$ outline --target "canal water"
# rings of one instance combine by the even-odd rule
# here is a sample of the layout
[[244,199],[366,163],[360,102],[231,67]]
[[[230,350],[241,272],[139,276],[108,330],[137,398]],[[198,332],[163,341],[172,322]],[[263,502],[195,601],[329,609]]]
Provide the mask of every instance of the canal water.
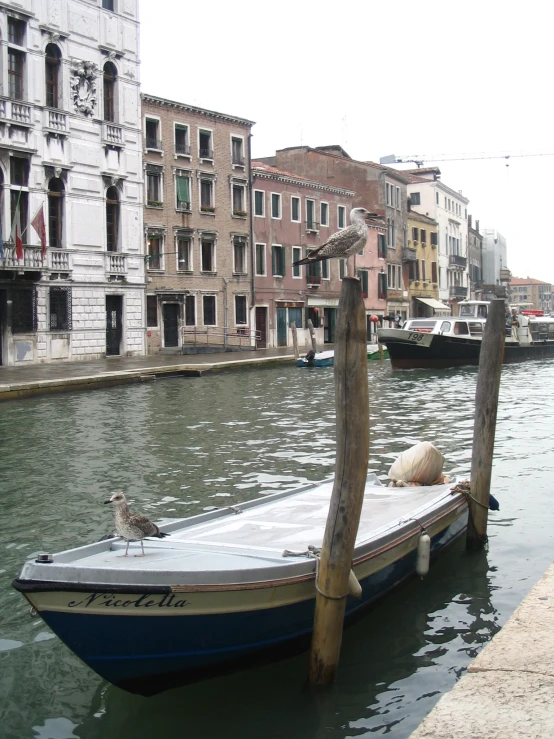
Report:
[[[425,580],[413,579],[345,632],[338,680],[331,690],[318,697],[305,690],[307,654],[262,667],[176,689],[148,699],[124,693],[96,676],[56,638],[10,585],[24,561],[39,551],[57,551],[96,540],[112,529],[111,511],[101,503],[112,491],[123,490],[137,510],[155,518],[178,517],[323,479],[332,474],[334,462],[334,395],[332,370],[276,367],[191,379],[176,378],[125,387],[3,403],[0,407],[0,739],[132,739],[186,736],[192,739],[341,739],[364,736],[408,737],[444,692],[451,688],[483,645],[493,637],[552,561],[554,538],[554,362],[542,361],[503,367],[493,486],[501,511],[490,514],[489,552],[468,555],[461,541],[436,563]],[[398,453],[419,440],[433,441],[446,455],[446,472],[462,475],[469,473],[476,368],[392,373],[388,362],[370,362],[371,442],[370,469],[384,476]]]

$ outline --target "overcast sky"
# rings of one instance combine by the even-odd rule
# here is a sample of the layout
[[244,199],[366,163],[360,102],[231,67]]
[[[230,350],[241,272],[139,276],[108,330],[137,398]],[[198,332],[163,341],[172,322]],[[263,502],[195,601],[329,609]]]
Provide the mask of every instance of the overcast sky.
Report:
[[[314,146],[340,143],[354,159],[378,161],[384,155],[432,157],[476,153],[483,155],[554,152],[552,33],[554,11],[550,3],[528,0],[524,5],[486,0],[451,3],[426,0],[379,3],[364,1],[335,2],[295,0],[192,3],[175,0],[140,0],[142,88],[145,92],[253,120],[253,157],[273,154],[276,149],[300,144]],[[552,155],[526,158],[498,159],[439,163],[444,183],[470,198],[469,211],[483,228],[495,228],[507,238],[509,266],[515,276],[539,278],[554,284],[554,248],[550,224]]]

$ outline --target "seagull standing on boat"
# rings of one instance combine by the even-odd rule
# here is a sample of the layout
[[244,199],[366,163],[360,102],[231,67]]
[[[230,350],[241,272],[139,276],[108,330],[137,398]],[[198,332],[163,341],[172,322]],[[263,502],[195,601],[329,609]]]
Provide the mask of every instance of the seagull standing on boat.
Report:
[[359,207],[352,209],[350,216],[351,225],[331,235],[326,242],[309,253],[307,257],[294,263],[293,266],[314,263],[334,258],[342,258],[346,259],[360,252],[366,245],[368,237],[367,220],[374,221],[382,217],[377,214],[371,213],[364,208]]
[[115,527],[118,535],[127,541],[126,553],[122,556],[127,556],[130,541],[140,541],[142,549],[142,555],[134,555],[137,556],[145,556],[143,541],[144,538],[149,537],[163,538],[169,535],[167,533],[160,531],[157,525],[150,521],[146,516],[139,514],[132,514],[129,508],[124,494],[120,492],[114,494],[107,500],[103,502],[106,504],[115,503]]

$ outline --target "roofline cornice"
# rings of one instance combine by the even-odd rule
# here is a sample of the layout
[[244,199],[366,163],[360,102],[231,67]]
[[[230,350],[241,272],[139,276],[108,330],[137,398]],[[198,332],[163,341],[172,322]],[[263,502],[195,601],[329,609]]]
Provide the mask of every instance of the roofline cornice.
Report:
[[354,197],[355,196],[355,192],[340,188],[338,188],[311,181],[299,180],[292,176],[280,175],[274,173],[258,170],[252,167],[252,180],[258,178],[284,182],[299,186],[306,187],[336,194]]
[[145,102],[160,106],[188,112],[204,116],[208,118],[225,121],[248,127],[254,126],[256,122],[234,116],[206,109],[199,108],[195,106],[165,99],[145,93],[141,93],[141,99]]

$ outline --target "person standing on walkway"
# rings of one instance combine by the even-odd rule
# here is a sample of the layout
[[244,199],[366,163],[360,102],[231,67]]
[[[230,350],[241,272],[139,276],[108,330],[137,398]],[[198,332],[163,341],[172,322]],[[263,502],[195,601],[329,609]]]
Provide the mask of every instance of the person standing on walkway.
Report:
[[512,311],[511,322],[512,332],[512,336],[515,340],[519,342],[519,334],[518,330],[520,325],[515,307]]

